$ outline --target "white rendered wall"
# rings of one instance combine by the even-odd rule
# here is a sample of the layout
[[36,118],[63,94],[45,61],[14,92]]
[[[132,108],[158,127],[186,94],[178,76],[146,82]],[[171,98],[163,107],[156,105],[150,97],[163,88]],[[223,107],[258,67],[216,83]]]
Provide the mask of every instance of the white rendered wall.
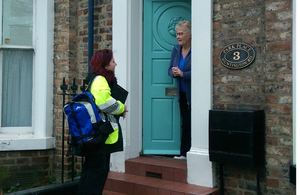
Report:
[[[123,32],[121,33],[113,33],[113,46],[114,58],[117,64],[116,71],[116,75],[119,84],[125,88],[127,88],[127,84],[126,80],[127,70],[126,66],[127,58],[126,46],[127,42],[127,22],[123,22],[127,20],[127,0],[117,0],[118,3],[114,3],[115,0],[113,2],[113,13],[119,13],[117,15],[113,14],[113,32]],[[111,154],[111,171],[121,172],[125,172],[125,151]],[[123,137],[124,143],[126,139],[127,120],[125,123],[123,120],[121,124],[122,128]],[[118,30],[122,28],[122,31]]]
[[118,80],[118,84],[120,85],[129,91],[129,95],[125,104],[128,108],[129,112],[127,114],[125,119],[120,119],[122,129],[124,144],[124,151],[115,153],[111,155],[111,170],[123,172],[125,171],[125,160],[131,158],[137,157],[142,149],[142,1],[138,0],[113,0],[113,47],[114,57],[117,64],[116,71],[116,76]]
[[[129,110],[128,116],[124,122],[122,123],[125,149],[123,153],[117,153],[112,156],[112,171],[124,171],[124,161],[129,158],[137,157],[142,149],[142,51],[142,10],[142,6],[143,0],[113,0],[113,49],[115,59],[118,65],[116,71],[119,83],[130,91],[129,99],[126,104]],[[187,183],[210,187],[215,186],[215,174],[213,164],[209,161],[208,150],[208,116],[212,103],[212,7],[213,3],[212,0],[191,0],[192,6],[192,104],[192,147],[187,159],[188,171]]]

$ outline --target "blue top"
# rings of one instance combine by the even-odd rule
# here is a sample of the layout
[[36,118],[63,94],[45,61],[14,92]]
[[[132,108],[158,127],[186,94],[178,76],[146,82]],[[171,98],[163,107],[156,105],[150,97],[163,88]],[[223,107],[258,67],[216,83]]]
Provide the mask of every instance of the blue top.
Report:
[[[180,53],[180,59],[179,64],[179,68],[183,73],[183,69],[185,61],[186,58],[183,58],[181,51]],[[186,92],[185,89],[184,82],[182,77],[180,77],[180,91],[182,92]]]
[[[174,77],[177,78],[177,92],[179,100],[180,98],[180,78],[183,80],[184,86],[186,93],[187,99],[189,104],[191,104],[191,49],[186,56],[184,64],[183,65],[183,77]],[[172,51],[170,65],[168,71],[168,75],[173,78],[174,78],[172,70],[172,67],[176,67],[179,66],[181,51],[182,46],[178,45],[175,45]]]

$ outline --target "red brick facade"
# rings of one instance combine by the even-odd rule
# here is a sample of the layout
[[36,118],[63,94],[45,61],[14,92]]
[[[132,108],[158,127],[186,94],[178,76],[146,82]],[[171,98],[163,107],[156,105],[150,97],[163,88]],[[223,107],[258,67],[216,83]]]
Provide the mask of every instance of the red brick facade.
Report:
[[[56,136],[56,148],[54,156],[54,169],[57,175],[61,171],[62,126],[62,106],[63,101],[60,86],[62,83],[64,76],[69,87],[68,93],[71,93],[70,89],[70,85],[73,84],[73,78],[76,78],[76,85],[78,85],[77,93],[81,92],[79,88],[83,83],[83,80],[86,76],[88,72],[88,0],[78,1],[65,0],[63,1],[56,1],[55,8],[55,48],[54,61],[55,65],[54,74],[54,114],[55,118],[54,123],[54,133]],[[112,49],[112,4],[111,0],[107,0],[105,1],[94,1],[94,50],[108,48]],[[66,174],[65,176],[70,178],[71,170],[71,158],[64,158],[65,166],[64,166]],[[67,139],[68,137],[67,126],[65,126],[65,149],[64,153],[66,154],[68,144]],[[80,171],[81,169],[81,158],[76,159],[76,169]]]
[[[263,194],[295,194],[295,187],[289,183],[289,167],[292,161],[293,144],[292,125],[292,21],[292,0],[246,0],[242,1],[228,0],[214,0],[214,36],[213,40],[214,54],[213,64],[214,88],[214,95],[213,97],[214,109],[264,109],[266,114],[266,168],[261,177],[261,186]],[[254,63],[244,69],[236,70],[227,69],[219,62],[219,55],[223,47],[230,43],[243,42],[254,47],[257,55]],[[225,189],[227,189],[229,194],[256,194],[256,170],[247,168],[225,165]]]

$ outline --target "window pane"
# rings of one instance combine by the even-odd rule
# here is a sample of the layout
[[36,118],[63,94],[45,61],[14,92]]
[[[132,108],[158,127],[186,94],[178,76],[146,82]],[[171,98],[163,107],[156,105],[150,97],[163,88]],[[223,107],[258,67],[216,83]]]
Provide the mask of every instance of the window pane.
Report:
[[32,125],[32,93],[33,71],[33,50],[19,50],[7,49],[2,51],[3,56],[2,67],[2,102],[1,125],[3,127],[27,127]]
[[3,3],[3,39],[2,44],[5,45],[15,45],[32,46],[33,26],[33,0],[4,0]]

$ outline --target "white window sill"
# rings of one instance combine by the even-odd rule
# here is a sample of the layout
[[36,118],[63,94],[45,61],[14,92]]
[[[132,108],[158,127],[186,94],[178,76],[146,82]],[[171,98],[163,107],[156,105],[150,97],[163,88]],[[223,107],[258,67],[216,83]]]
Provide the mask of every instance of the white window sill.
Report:
[[0,138],[0,151],[11,151],[30,150],[42,150],[51,149],[55,148],[55,138],[53,137],[42,137],[40,138],[4,138]]

